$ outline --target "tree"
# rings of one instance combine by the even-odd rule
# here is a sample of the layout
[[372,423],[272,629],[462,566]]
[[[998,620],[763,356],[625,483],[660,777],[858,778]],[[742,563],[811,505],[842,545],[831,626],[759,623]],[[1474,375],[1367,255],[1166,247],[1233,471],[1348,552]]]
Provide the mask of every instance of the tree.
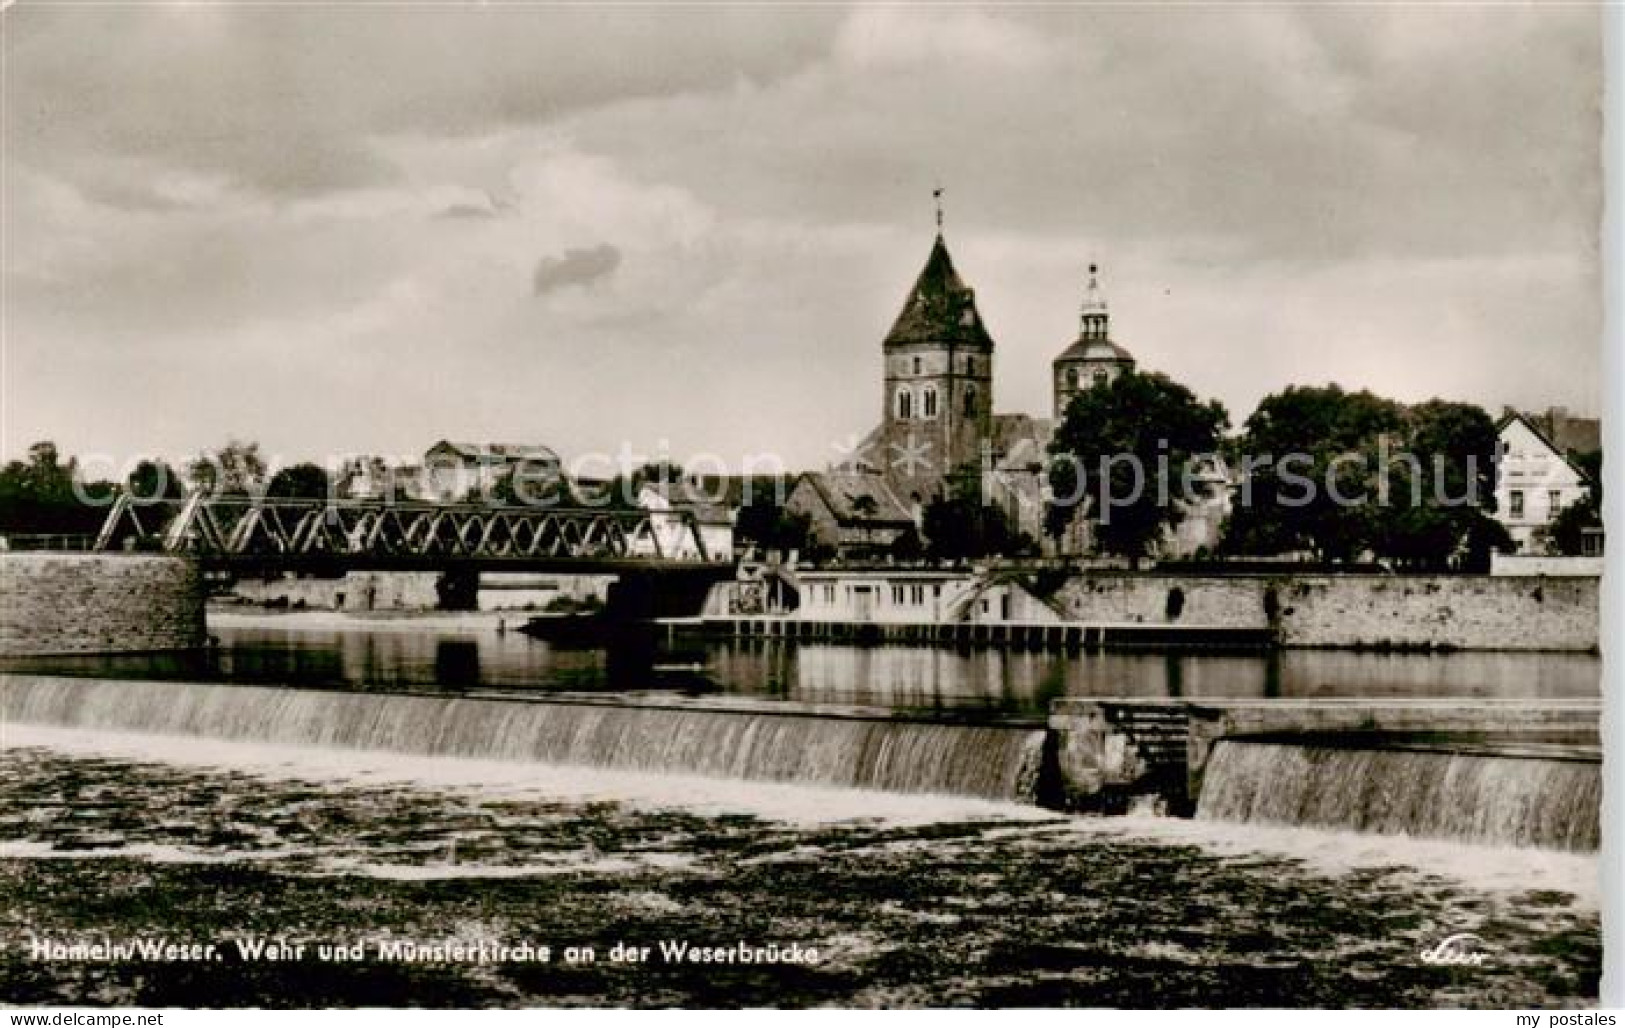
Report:
[[87,534],[95,532],[105,519],[107,507],[117,489],[113,483],[102,481],[87,483],[81,481],[78,460],[71,458],[64,462],[56,445],[48,440],[30,445],[25,461],[10,461],[0,472],[0,531],[27,534]]
[[166,462],[151,459],[140,461],[127,478],[125,485],[126,494],[138,502],[156,502],[180,499],[184,493],[184,481],[179,473]]
[[199,491],[222,496],[238,496],[249,495],[264,483],[267,469],[257,442],[248,442],[232,439],[213,455],[202,454],[188,465],[188,475]]
[[1487,515],[1494,510],[1495,464],[1499,438],[1492,417],[1475,405],[1433,400],[1406,409],[1403,420],[1402,453],[1387,452],[1387,487],[1378,498],[1371,548],[1376,555],[1413,570],[1440,570],[1459,557],[1475,569],[1487,569],[1490,549],[1505,529]]
[[1572,453],[1571,459],[1587,480],[1588,488],[1582,497],[1565,507],[1546,525],[1536,532],[1540,540],[1549,549],[1563,555],[1572,556],[1583,554],[1586,529],[1601,529],[1603,502],[1602,454],[1600,450],[1587,453]]
[[382,455],[351,457],[344,462],[335,476],[337,494],[345,499],[370,498],[397,500],[406,499],[417,476],[402,468],[392,468]]
[[1368,553],[1409,569],[1440,569],[1455,563],[1487,567],[1488,553],[1505,535],[1493,520],[1495,460],[1498,444],[1494,421],[1478,406],[1435,399],[1409,407],[1366,391],[1348,392],[1334,384],[1324,387],[1293,387],[1264,398],[1245,425],[1239,466],[1246,477],[1226,531],[1226,550],[1263,554],[1308,550],[1323,561],[1353,561]]
[[1227,529],[1226,550],[1253,553],[1277,553],[1309,549],[1319,560],[1344,561],[1356,558],[1369,547],[1378,530],[1372,504],[1347,502],[1347,498],[1375,494],[1383,438],[1397,438],[1405,425],[1402,406],[1366,391],[1350,393],[1333,384],[1323,387],[1291,387],[1264,398],[1246,422],[1240,445],[1243,483]]
[[803,512],[788,511],[768,497],[763,497],[741,507],[735,519],[734,534],[742,541],[753,543],[764,550],[797,551],[806,554],[813,551],[811,516]]
[[1017,531],[1003,509],[994,504],[982,502],[980,485],[978,479],[957,479],[952,491],[931,501],[923,510],[921,530],[925,554],[935,560],[976,560],[991,556],[1012,556],[1026,553],[1035,548],[1032,538]]
[[596,491],[586,505],[619,509],[637,509],[638,499],[643,485],[650,483],[672,485],[683,481],[684,471],[682,467],[669,461],[648,462],[628,473],[617,474],[601,491]]
[[288,466],[277,471],[267,484],[266,495],[273,498],[290,499],[325,499],[329,496],[330,479],[326,470],[317,464],[307,462]]
[[1077,517],[1089,521],[1099,549],[1136,561],[1151,553],[1165,530],[1177,524],[1183,516],[1178,502],[1184,475],[1199,456],[1215,452],[1221,432],[1228,427],[1228,414],[1216,400],[1203,404],[1187,388],[1160,374],[1128,371],[1108,382],[1098,382],[1072,399],[1050,445],[1049,482],[1054,499],[1046,511],[1046,530],[1058,538]]

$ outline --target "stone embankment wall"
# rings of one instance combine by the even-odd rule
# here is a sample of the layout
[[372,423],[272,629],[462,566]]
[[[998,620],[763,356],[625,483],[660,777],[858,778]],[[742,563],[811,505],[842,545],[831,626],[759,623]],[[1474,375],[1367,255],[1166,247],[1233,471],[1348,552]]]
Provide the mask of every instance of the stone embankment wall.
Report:
[[[300,609],[359,611],[424,611],[437,609],[440,601],[437,585],[440,575],[434,572],[368,572],[354,572],[332,579],[284,577],[239,580],[232,588],[232,597],[249,604]],[[481,574],[477,600],[478,610],[539,610],[560,596],[580,601],[592,598],[602,601],[614,576],[596,575],[548,575],[488,572]]]
[[352,572],[338,579],[279,577],[268,579],[241,578],[232,588],[232,596],[251,604],[307,609],[363,611],[378,610],[435,610],[439,601],[436,585],[440,575],[433,572]]
[[1068,619],[1094,624],[1131,623],[1240,627],[1277,627],[1282,645],[1300,647],[1593,651],[1599,638],[1599,579],[1594,577],[1524,577],[1383,575],[1248,577],[1082,573],[1064,583],[1054,598]]
[[201,646],[205,642],[204,585],[196,563],[186,558],[161,555],[62,553],[9,553],[0,555],[0,656],[186,649]]

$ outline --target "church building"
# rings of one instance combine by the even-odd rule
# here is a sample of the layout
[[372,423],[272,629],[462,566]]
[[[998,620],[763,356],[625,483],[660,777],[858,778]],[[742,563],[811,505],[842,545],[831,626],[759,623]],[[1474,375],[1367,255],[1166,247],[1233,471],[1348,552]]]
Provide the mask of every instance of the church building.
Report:
[[[939,228],[925,263],[881,346],[881,419],[845,464],[828,472],[803,475],[786,506],[810,516],[815,526],[826,522],[843,526],[840,533],[819,541],[844,553],[858,553],[842,544],[856,532],[852,519],[864,516],[856,506],[835,520],[817,504],[817,498],[852,494],[856,482],[870,498],[885,534],[862,533],[872,557],[874,541],[899,535],[898,511],[919,525],[926,506],[961,483],[981,486],[985,497],[1002,508],[1014,526],[1050,553],[1084,553],[1089,547],[1087,527],[1080,521],[1059,541],[1043,532],[1048,442],[1073,397],[1135,368],[1135,358],[1112,338],[1108,308],[1100,286],[1098,265],[1089,266],[1077,337],[1052,361],[1052,421],[1023,414],[994,414],[995,341],[976,305],[975,294],[957,270],[941,233]],[[1195,548],[1181,538],[1169,540],[1179,549]]]
[[1121,374],[1134,368],[1135,360],[1126,350],[1112,341],[1109,332],[1109,313],[1098,283],[1098,266],[1092,263],[1089,267],[1089,278],[1080,317],[1080,332],[1078,338],[1053,361],[1053,416],[1059,422],[1073,397],[1097,384],[1108,384]]

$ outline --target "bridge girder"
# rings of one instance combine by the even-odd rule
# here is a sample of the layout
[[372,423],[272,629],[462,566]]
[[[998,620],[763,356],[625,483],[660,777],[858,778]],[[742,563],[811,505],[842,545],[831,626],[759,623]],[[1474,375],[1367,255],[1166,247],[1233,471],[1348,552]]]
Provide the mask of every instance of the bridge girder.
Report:
[[195,494],[184,499],[140,503],[122,496],[111,511],[94,545],[99,551],[140,550],[190,554],[209,566],[256,571],[427,570],[487,570],[610,571],[635,568],[728,566],[732,554],[709,554],[698,524],[690,512],[631,509],[450,505],[384,500],[302,500]]

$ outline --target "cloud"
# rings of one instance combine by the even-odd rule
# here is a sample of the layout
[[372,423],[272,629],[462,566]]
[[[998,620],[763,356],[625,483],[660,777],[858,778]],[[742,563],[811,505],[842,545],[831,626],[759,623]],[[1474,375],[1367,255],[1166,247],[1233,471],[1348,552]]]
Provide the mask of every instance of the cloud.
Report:
[[845,21],[834,39],[833,56],[837,62],[858,66],[889,65],[904,67],[952,62],[981,70],[1033,67],[1047,61],[1053,52],[1051,41],[1036,30],[978,9],[933,9],[927,18],[899,7],[876,6],[856,8]]
[[675,95],[747,78],[761,80],[788,73],[822,51],[840,12],[813,9],[762,11],[734,8],[697,18],[693,10],[422,6],[384,11],[334,5],[170,5],[89,10],[38,4],[7,11],[2,44],[11,88],[5,94],[8,157],[78,179],[92,155],[117,156],[227,178],[236,188],[281,199],[390,184],[401,173],[384,155],[379,141],[392,136],[474,137],[502,128],[529,126],[626,97]]
[[564,119],[572,139],[735,212],[894,223],[929,220],[931,186],[946,184],[950,230],[1014,230],[1120,246],[1155,240],[1198,260],[1289,261],[1427,257],[1568,248],[1578,233],[1595,234],[1602,182],[1597,163],[1602,62],[1597,11],[1579,7],[1461,12],[1465,46],[1417,43],[1451,37],[1457,12],[1400,8],[1324,14],[1319,8],[1128,8],[1092,5],[966,13],[960,18],[990,24],[988,54],[1034,54],[1010,61],[970,57],[968,34],[938,9],[868,8],[852,13],[830,58],[779,80],[717,93],[629,101]]
[[1599,15],[1584,8],[1257,7],[1240,11],[1135,7],[676,9],[166,6],[85,11],[32,6],[4,14],[7,376],[0,433],[13,448],[49,435],[69,450],[139,444],[189,453],[234,431],[298,457],[339,446],[409,453],[438,436],[533,439],[571,453],[628,438],[723,450],[776,450],[795,468],[829,459],[829,441],[865,431],[879,413],[879,341],[931,245],[933,185],[947,186],[947,238],[999,343],[997,409],[1047,414],[1049,360],[1073,338],[1084,266],[1102,261],[1118,333],[1140,360],[1226,402],[1239,422],[1260,395],[1290,382],[1338,381],[1398,395],[1595,409],[1599,377]]
[[545,257],[539,261],[533,274],[533,295],[541,296],[571,285],[586,285],[612,274],[621,263],[622,253],[611,244],[605,243],[590,248],[568,249],[562,255]]

